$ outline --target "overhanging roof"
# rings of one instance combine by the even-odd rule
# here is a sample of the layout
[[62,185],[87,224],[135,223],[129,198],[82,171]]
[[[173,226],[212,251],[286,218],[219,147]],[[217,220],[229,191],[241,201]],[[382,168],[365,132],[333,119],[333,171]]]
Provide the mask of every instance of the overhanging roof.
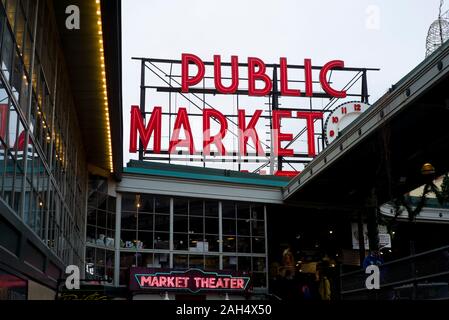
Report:
[[352,205],[362,209],[374,193],[377,197],[377,204],[382,204],[401,194],[408,192],[425,183],[421,170],[422,165],[427,162],[432,163],[436,169],[436,176],[449,171],[449,132],[447,128],[449,121],[449,42],[447,42],[402,79],[385,95],[346,129],[343,134],[330,145],[309,164],[302,173],[295,177],[283,191],[285,201],[297,203],[306,202],[326,203],[336,207]]
[[124,173],[137,174],[184,179],[237,184],[279,188],[287,186],[288,182],[291,178],[272,176],[267,176],[251,173],[239,172],[228,170],[208,168],[180,165],[143,161],[130,160],[129,164],[124,169]]
[[[92,165],[106,170],[110,168],[108,152],[107,127],[106,126],[101,72],[100,65],[99,42],[96,1],[92,0],[52,0],[58,26],[58,30],[69,75],[70,82],[87,157],[87,161]],[[101,0],[101,13],[103,29],[103,41],[110,123],[111,131],[113,162],[113,170],[116,178],[120,178],[123,165],[122,108],[121,65],[121,0]],[[77,5],[80,10],[80,30],[68,30],[65,25],[68,16],[65,12],[68,5]]]

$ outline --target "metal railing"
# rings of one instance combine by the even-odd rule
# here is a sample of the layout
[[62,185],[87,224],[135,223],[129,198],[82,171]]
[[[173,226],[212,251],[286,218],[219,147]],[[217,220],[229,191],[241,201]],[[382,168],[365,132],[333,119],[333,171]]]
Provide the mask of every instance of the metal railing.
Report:
[[366,287],[365,282],[368,276],[363,269],[347,273],[341,274],[340,279],[340,284],[341,288],[340,295],[342,300],[360,300],[364,299],[385,300],[405,299],[416,300],[439,299],[449,299],[449,246],[445,246],[436,249],[423,252],[385,263],[380,266],[380,288],[368,290]]

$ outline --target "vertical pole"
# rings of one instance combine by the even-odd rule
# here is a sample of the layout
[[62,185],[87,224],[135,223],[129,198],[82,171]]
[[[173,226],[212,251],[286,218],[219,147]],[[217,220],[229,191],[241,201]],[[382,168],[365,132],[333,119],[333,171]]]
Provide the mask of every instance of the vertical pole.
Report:
[[173,260],[174,240],[174,199],[172,196],[170,199],[170,213],[169,236],[169,248],[170,252],[169,257],[169,266],[172,270],[173,266]]
[[[140,97],[140,107],[141,115],[143,119],[146,119],[145,114],[145,95],[146,91],[145,86],[145,60],[141,60],[141,76]],[[143,160],[144,152],[142,143],[141,142],[139,138],[139,160],[141,161]]]
[[269,258],[268,251],[268,236],[267,217],[267,208],[265,204],[264,207],[264,223],[265,243],[265,268],[267,291],[268,294],[269,292],[269,265],[268,256]]
[[415,232],[415,222],[411,221],[412,222],[409,222],[410,227],[409,228],[410,246],[411,266],[411,276],[413,280],[412,299],[412,300],[416,300],[417,294],[416,270],[415,259],[415,251],[416,253],[415,246],[414,236]]
[[367,215],[368,221],[367,219],[368,234],[370,250],[379,250],[378,222],[377,215],[377,197],[375,193],[375,189],[373,189],[370,197],[367,202]]
[[[170,139],[172,134],[171,133],[171,127],[172,109],[172,103],[171,101],[172,93],[170,90],[169,95],[169,134],[168,139]],[[172,88],[172,83],[171,85],[172,77],[172,71],[173,63],[171,63],[170,66],[169,83],[169,87]],[[169,151],[168,155],[169,159],[169,165],[171,162],[171,154]]]
[[[272,100],[272,109],[275,110],[279,109],[279,94],[278,90],[277,71],[277,67],[273,67],[273,81]],[[278,156],[278,164],[277,169],[278,171],[282,171],[282,162],[283,160],[281,156]],[[271,130],[272,128],[274,126],[271,126]],[[273,149],[270,151],[273,152]],[[273,142],[273,138],[272,136],[272,140]],[[275,140],[274,143],[276,143]]]
[[222,270],[223,268],[223,226],[222,221],[223,223],[222,216],[222,206],[223,202],[221,201],[219,201],[219,269]]
[[117,192],[116,201],[115,226],[115,236],[114,247],[115,251],[114,252],[115,256],[114,261],[115,259],[114,268],[114,286],[118,287],[119,285],[120,269],[120,248],[121,238],[120,234],[121,232],[121,206],[122,194]]
[[367,75],[367,70],[363,70],[362,77],[362,83],[361,90],[362,102],[366,103],[370,103],[368,101],[368,92]]
[[364,235],[363,220],[362,211],[359,211],[358,214],[358,234],[359,246],[359,250],[360,266],[363,267],[363,263],[365,258],[365,250],[366,250],[365,246]]

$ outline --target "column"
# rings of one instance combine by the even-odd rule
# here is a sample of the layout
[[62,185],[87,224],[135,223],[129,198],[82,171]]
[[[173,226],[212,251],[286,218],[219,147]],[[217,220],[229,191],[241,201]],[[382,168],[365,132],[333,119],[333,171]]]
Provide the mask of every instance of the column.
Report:
[[116,200],[115,231],[115,238],[114,243],[115,247],[114,270],[114,286],[119,286],[120,266],[120,242],[121,236],[120,238],[121,228],[121,211],[122,195],[121,193],[117,193]]

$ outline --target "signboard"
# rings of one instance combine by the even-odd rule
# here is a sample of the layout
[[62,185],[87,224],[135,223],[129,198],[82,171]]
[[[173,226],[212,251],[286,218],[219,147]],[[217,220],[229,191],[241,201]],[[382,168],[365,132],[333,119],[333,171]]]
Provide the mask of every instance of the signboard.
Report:
[[[285,175],[295,175],[325,147],[324,121],[333,109],[336,102],[346,98],[359,99],[362,110],[368,100],[366,74],[369,68],[347,68],[342,60],[331,60],[320,66],[315,64],[307,57],[302,65],[288,64],[287,58],[281,57],[277,63],[266,64],[262,59],[254,57],[242,58],[231,56],[230,62],[223,62],[221,55],[214,55],[212,61],[204,61],[194,54],[184,53],[179,60],[144,58],[133,58],[141,61],[140,105],[132,105],[130,111],[130,130],[129,153],[138,153],[140,160],[168,161],[169,163],[202,162],[205,167],[207,163],[231,163],[232,170],[261,172],[268,168],[270,174]],[[341,119],[342,124],[348,121]]]
[[166,291],[175,291],[188,292],[192,293],[217,291],[224,292],[244,292],[248,287],[250,277],[223,271],[204,271],[199,269],[193,268],[186,270],[169,270],[159,269],[137,268],[131,268],[130,273],[130,282],[129,286],[131,291],[147,290]]
[[[378,225],[379,248],[391,248],[391,237],[387,230],[387,227],[383,225]],[[351,224],[352,234],[352,245],[353,249],[359,249],[359,242],[358,225],[357,223],[353,223]],[[369,243],[367,225],[365,222],[363,225],[365,248],[367,250],[369,250]]]
[[[359,242],[359,238],[358,223],[353,223],[351,224],[352,236],[352,248],[358,250],[360,249]],[[369,241],[368,234],[367,225],[365,222],[363,225],[363,230],[364,244],[365,250],[369,250]]]

